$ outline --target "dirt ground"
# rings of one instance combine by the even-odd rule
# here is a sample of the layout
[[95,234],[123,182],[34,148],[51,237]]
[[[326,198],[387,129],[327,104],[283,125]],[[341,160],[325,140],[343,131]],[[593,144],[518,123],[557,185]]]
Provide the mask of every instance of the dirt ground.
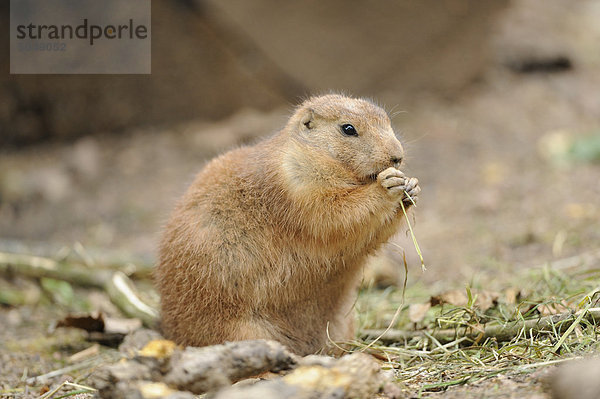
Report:
[[[600,27],[600,7],[598,1],[588,1],[568,11],[557,6],[553,13],[566,15],[560,29],[553,28],[551,38],[545,20],[527,28],[520,23],[533,11],[526,6],[516,7],[497,30],[495,44],[497,62],[479,80],[451,98],[416,96],[411,106],[399,110],[393,103],[387,104],[407,149],[407,174],[418,177],[422,188],[414,228],[428,268],[423,274],[408,235],[402,233],[397,240],[409,255],[409,284],[424,284],[432,293],[467,285],[491,289],[510,279],[517,270],[600,247],[600,164],[582,162],[562,163],[550,144],[600,133]],[[122,251],[147,258],[153,257],[159,232],[174,202],[205,161],[223,150],[259,139],[282,126],[291,108],[265,113],[247,109],[217,123],[194,122],[150,131],[131,131],[118,136],[87,137],[70,144],[54,144],[0,155],[0,235],[4,249],[19,247],[16,242],[57,248],[79,242],[90,251],[101,250]],[[60,331],[48,335],[49,326],[63,315],[62,309],[42,303],[18,308],[0,307],[0,376],[6,386],[16,382],[23,375],[47,372],[63,365],[67,356],[85,348],[87,344],[71,332]],[[425,397],[545,398],[541,372],[525,376],[493,379],[474,385],[455,387]],[[568,57],[572,67],[539,71],[522,68],[524,61],[536,60],[545,65],[559,57]],[[109,314],[116,311],[100,298],[96,305]],[[517,46],[512,37],[536,38],[535,48],[522,39]],[[399,256],[391,249],[388,256],[397,261]],[[38,350],[51,344],[50,353]]]

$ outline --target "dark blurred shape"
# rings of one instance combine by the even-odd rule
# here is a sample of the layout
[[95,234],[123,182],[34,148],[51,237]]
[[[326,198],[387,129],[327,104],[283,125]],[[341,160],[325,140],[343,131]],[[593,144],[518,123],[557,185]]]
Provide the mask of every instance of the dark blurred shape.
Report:
[[[193,119],[213,120],[225,117],[244,107],[264,109],[297,102],[299,97],[318,92],[333,90],[374,97],[391,105],[408,103],[412,95],[428,92],[451,96],[480,76],[490,62],[488,41],[494,21],[507,4],[508,0],[432,0],[385,2],[369,0],[316,2],[307,0],[292,2],[261,0],[250,2],[235,0],[153,0],[152,5],[152,75],[8,75],[9,57],[0,60],[3,73],[0,77],[0,146],[20,146],[52,139],[71,139],[88,134],[121,131],[131,127],[173,123]],[[9,26],[9,8],[6,0],[0,4],[0,24],[6,33]],[[8,55],[8,39],[0,43],[0,51]]]
[[[243,67],[222,37],[223,29],[200,9],[189,7],[182,1],[154,0],[152,4],[152,75],[9,75],[8,39],[0,42],[0,51],[7,56],[0,59],[0,147],[26,145],[50,139],[71,139],[88,134],[120,131],[127,128],[169,123],[196,118],[215,119],[224,117],[243,107],[251,106],[261,109],[269,109],[280,104],[292,94],[287,87],[294,87],[293,94],[298,90],[293,83],[271,85],[259,77],[268,74],[274,82],[289,80],[275,65],[263,60],[252,74]],[[9,1],[2,1],[0,5],[0,22],[3,32],[8,33],[9,21]]]
[[508,64],[508,67],[516,72],[523,73],[550,73],[567,71],[572,69],[573,67],[571,60],[565,56],[557,56],[552,58],[540,59],[524,59],[512,62]]
[[103,332],[105,327],[104,317],[101,313],[94,316],[89,314],[83,315],[68,315],[63,319],[57,322],[56,327],[66,327],[77,328],[82,329],[89,332]]

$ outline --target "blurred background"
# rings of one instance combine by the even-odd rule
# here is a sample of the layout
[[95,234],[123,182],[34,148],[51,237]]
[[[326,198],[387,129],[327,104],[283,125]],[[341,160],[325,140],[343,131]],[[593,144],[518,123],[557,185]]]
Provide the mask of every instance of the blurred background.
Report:
[[[8,40],[2,41],[0,85],[0,249],[45,254],[76,243],[91,253],[122,252],[153,261],[161,228],[175,202],[205,162],[222,151],[276,132],[284,123],[295,105],[308,95],[332,91],[373,98],[395,115],[393,122],[408,151],[407,173],[419,177],[423,191],[414,218],[415,233],[429,269],[423,275],[410,238],[403,230],[396,243],[406,251],[414,278],[430,283],[473,283],[513,272],[517,268],[599,247],[600,235],[600,0],[511,0],[329,1],[153,0],[152,5],[152,75],[9,75]],[[374,264],[385,270],[375,277],[383,283],[396,280],[402,251],[393,245]],[[9,25],[8,2],[0,3],[0,25],[6,34]]]

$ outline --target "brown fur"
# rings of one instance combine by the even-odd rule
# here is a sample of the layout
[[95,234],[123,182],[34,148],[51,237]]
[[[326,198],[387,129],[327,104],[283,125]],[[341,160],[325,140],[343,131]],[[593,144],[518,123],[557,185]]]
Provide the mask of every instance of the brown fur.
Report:
[[[315,353],[327,344],[326,328],[334,340],[352,339],[354,335],[352,309],[361,268],[368,257],[396,232],[402,219],[400,200],[410,205],[403,190],[415,198],[419,191],[416,179],[407,179],[396,169],[403,155],[402,146],[395,136],[386,113],[371,102],[337,95],[310,98],[299,106],[283,130],[259,144],[230,151],[211,161],[199,174],[176,208],[164,232],[155,277],[162,299],[162,325],[168,337],[181,344],[199,346],[237,340],[264,338],[275,339],[299,354]],[[344,122],[356,126],[359,137],[346,137],[339,128]]]

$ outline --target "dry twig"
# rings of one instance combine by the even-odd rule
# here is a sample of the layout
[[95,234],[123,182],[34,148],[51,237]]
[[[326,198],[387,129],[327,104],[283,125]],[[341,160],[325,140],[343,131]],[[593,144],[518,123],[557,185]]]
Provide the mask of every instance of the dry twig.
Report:
[[523,330],[535,334],[545,331],[552,332],[554,329],[559,332],[565,331],[574,323],[578,320],[585,319],[591,321],[600,319],[600,308],[588,308],[575,313],[571,312],[541,317],[537,319],[521,320],[517,320],[503,324],[493,323],[483,326],[478,326],[458,327],[455,329],[446,329],[434,331],[428,331],[424,330],[416,331],[389,330],[383,334],[384,330],[375,329],[362,331],[362,338],[367,340],[381,335],[380,340],[385,343],[393,343],[409,341],[414,338],[423,338],[430,339],[429,335],[441,343],[446,343],[454,341],[458,338],[465,337],[473,341],[478,342],[489,338],[493,338],[500,342],[510,341],[519,334]]
[[92,269],[80,266],[74,266],[64,262],[60,262],[49,258],[19,254],[0,252],[0,274],[16,273],[33,278],[50,278],[64,281],[81,286],[100,288],[107,292],[112,302],[116,304],[127,316],[138,318],[146,325],[153,325],[158,318],[158,312],[153,308],[142,301],[136,292],[132,281],[122,272],[99,269]]

